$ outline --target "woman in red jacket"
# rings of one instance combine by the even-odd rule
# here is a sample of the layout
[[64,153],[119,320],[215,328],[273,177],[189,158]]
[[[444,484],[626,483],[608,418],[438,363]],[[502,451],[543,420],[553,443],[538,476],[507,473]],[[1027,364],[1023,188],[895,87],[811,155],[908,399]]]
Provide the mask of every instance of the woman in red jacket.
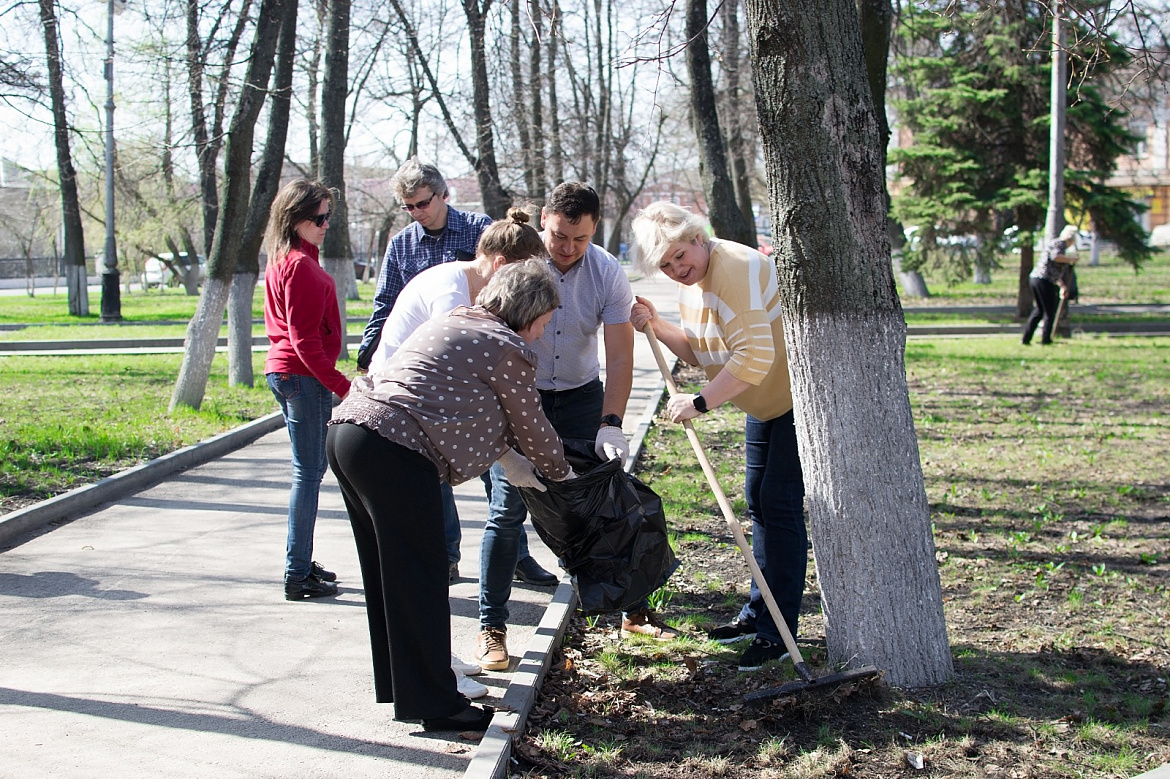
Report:
[[345,398],[351,382],[336,368],[344,336],[333,279],[321,268],[317,254],[331,217],[334,193],[319,182],[298,179],[284,186],[273,201],[266,236],[268,262],[265,277],[265,329],[270,342],[265,369],[268,384],[281,407],[292,445],[293,479],[289,502],[285,586],[285,599],[296,600],[337,595],[336,576],[312,560],[313,537],[320,485],[327,466],[325,445],[326,427],[331,415],[333,393]]

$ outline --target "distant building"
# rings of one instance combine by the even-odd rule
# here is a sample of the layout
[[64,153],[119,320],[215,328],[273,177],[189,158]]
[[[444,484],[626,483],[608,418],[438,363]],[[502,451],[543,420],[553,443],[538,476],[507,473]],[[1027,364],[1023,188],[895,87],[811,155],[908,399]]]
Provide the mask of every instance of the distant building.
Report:
[[1129,192],[1134,199],[1147,205],[1149,210],[1142,216],[1142,225],[1147,231],[1170,222],[1170,98],[1162,97],[1158,105],[1152,109],[1144,105],[1130,106],[1130,131],[1140,137],[1128,155],[1118,158],[1116,172],[1105,182],[1110,186],[1121,188]]

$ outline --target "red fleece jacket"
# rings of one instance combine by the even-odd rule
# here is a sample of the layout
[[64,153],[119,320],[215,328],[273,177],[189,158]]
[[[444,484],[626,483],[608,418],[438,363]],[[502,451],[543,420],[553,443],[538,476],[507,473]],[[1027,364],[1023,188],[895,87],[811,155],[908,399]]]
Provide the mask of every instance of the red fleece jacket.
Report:
[[281,260],[268,262],[265,275],[265,328],[270,344],[265,365],[265,373],[287,373],[313,377],[342,398],[349,392],[350,382],[335,366],[341,352],[343,332],[336,297],[334,281],[319,264],[317,247],[303,242]]

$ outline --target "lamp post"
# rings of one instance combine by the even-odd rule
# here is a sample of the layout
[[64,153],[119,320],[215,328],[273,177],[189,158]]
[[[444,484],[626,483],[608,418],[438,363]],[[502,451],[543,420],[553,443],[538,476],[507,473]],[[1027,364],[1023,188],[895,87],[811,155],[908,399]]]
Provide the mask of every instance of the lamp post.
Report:
[[116,250],[115,227],[114,178],[114,137],[113,130],[114,108],[114,16],[124,8],[126,0],[108,0],[107,53],[104,69],[104,74],[107,85],[105,141],[106,209],[106,232],[103,268],[101,274],[101,322],[118,322],[122,320],[120,305],[120,277]]

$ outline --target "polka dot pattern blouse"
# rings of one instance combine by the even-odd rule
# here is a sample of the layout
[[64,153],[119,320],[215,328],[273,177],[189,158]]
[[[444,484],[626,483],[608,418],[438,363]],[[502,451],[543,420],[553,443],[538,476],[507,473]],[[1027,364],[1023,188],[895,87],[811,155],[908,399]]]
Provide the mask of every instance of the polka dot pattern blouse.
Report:
[[351,422],[362,425],[403,446],[423,454],[435,464],[441,478],[454,485],[481,475],[510,446],[526,456],[547,477],[558,481],[569,473],[560,439],[544,415],[535,383],[535,358],[523,339],[492,314],[479,307],[461,307],[429,321],[413,333],[378,373],[355,379],[349,396],[335,409],[331,423]]

